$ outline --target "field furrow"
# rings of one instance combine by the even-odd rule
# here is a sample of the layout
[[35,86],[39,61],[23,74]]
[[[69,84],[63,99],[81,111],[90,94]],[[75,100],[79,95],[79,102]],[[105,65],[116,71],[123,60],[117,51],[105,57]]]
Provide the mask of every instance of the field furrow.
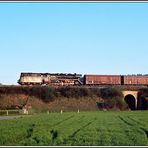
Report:
[[47,145],[52,146],[65,145],[72,146],[70,145],[77,146],[148,146],[148,132],[147,111],[140,112],[136,111],[130,112],[107,112],[100,111],[96,112],[82,112],[78,113],[74,112],[64,112],[63,114],[57,113],[43,114],[39,114],[18,118],[11,120],[0,120],[0,145],[6,145],[4,146],[11,145],[29,145],[33,146],[38,145],[42,146]]

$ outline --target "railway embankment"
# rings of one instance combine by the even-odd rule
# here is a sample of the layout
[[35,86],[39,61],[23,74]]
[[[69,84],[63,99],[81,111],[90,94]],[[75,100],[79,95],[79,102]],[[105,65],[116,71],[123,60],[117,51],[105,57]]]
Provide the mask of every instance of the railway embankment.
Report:
[[[129,110],[128,104],[124,101],[121,87],[59,87],[39,86],[1,86],[0,89],[0,109],[13,109],[17,108],[21,109],[22,108],[26,105],[30,106],[37,111],[61,111],[59,110],[68,111],[75,111],[80,110],[84,111],[101,110]],[[148,89],[145,88],[140,90],[140,95],[144,98],[148,96]],[[144,102],[147,104],[147,101]]]

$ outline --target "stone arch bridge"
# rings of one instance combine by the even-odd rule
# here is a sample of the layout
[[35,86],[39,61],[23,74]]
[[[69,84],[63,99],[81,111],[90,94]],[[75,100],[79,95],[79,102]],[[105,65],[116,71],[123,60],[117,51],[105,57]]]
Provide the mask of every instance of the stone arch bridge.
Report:
[[138,89],[137,91],[133,90],[135,91],[127,90],[123,90],[125,91],[122,91],[124,98],[125,101],[128,105],[131,110],[136,110],[138,106]]

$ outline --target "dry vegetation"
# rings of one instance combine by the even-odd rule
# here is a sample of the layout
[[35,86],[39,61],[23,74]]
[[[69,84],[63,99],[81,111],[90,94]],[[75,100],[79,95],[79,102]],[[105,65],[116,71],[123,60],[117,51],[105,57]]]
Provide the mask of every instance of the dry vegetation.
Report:
[[9,109],[17,107],[18,108],[22,108],[26,103],[30,105],[34,109],[40,111],[58,111],[62,109],[62,110],[67,111],[75,111],[79,109],[80,110],[86,111],[99,110],[97,109],[104,110],[104,109],[111,110],[123,110],[127,109],[127,106],[123,100],[123,97],[120,88],[115,87],[105,88],[100,88],[72,87],[59,87],[57,88],[45,86],[32,86],[28,87],[16,86],[13,86],[9,87],[0,87],[0,109]]

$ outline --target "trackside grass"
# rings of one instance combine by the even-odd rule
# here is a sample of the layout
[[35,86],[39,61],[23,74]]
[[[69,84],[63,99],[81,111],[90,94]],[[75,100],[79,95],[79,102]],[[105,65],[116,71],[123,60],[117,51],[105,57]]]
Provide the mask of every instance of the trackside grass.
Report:
[[63,114],[57,113],[53,113],[45,114],[45,113],[27,116],[11,120],[0,120],[0,146],[10,146],[20,145],[24,146],[27,145],[34,146],[38,145],[47,146],[103,146],[148,146],[148,111],[133,111],[125,112],[101,111],[96,112],[82,112],[78,113],[74,112],[64,112]]

